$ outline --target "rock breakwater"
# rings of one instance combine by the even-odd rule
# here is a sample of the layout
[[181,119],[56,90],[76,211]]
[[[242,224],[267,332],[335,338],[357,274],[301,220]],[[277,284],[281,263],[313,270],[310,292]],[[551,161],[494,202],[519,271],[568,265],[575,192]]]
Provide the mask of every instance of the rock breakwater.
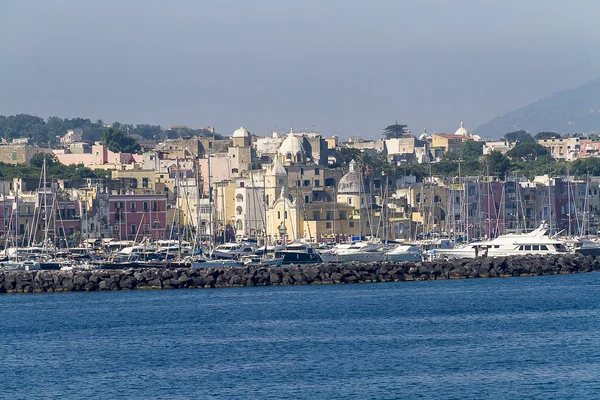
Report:
[[390,262],[368,263],[345,263],[341,264],[327,263],[312,265],[296,265],[277,267],[253,266],[198,269],[172,269],[144,268],[120,270],[64,271],[0,271],[0,293],[15,293],[81,291],[204,288],[322,284],[389,282],[446,279],[548,275],[600,271],[600,258],[566,255],[564,256],[536,256],[468,259],[447,261],[443,260],[418,263],[394,263]]

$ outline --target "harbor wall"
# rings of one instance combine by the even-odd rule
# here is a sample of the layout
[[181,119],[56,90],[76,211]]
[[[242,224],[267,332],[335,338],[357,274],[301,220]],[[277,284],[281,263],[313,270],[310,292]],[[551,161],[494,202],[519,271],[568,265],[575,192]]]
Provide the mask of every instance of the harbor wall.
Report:
[[485,258],[415,263],[345,263],[341,264],[327,263],[310,265],[269,267],[260,266],[233,267],[198,269],[172,269],[144,268],[121,270],[64,271],[0,271],[0,293],[16,293],[160,289],[207,288],[320,284],[363,283],[495,277],[529,276],[591,272],[600,270],[600,257],[596,258],[589,256],[568,255],[564,256],[540,256]]

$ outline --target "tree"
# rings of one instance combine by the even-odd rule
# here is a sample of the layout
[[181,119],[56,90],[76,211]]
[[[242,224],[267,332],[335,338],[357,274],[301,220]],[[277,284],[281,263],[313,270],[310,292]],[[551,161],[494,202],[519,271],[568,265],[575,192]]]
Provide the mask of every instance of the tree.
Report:
[[505,134],[503,138],[505,141],[523,143],[529,141],[534,141],[533,137],[530,134],[523,130],[519,130],[519,131],[510,132]]
[[483,154],[483,142],[480,142],[469,140],[462,143],[461,150],[461,156],[463,160],[468,161],[478,161]]
[[507,156],[513,159],[518,159],[526,162],[535,160],[541,156],[545,156],[549,154],[547,149],[536,142],[528,141],[529,142],[519,143],[512,149],[507,152]]
[[354,160],[358,162],[362,159],[362,155],[359,149],[343,147],[336,150],[334,154],[336,161],[337,166],[339,166],[347,168],[350,162],[350,161]]
[[135,139],[127,135],[122,131],[112,128],[108,128],[105,132],[102,138],[102,142],[107,146],[110,151],[117,153],[121,152],[128,153],[141,153],[141,148]]
[[537,140],[549,139],[560,138],[561,136],[560,134],[553,132],[539,132],[533,137]]
[[396,123],[388,126],[387,127],[383,129],[383,134],[385,137],[385,139],[399,138],[408,133],[407,125],[399,124],[396,120]]
[[500,179],[504,179],[506,172],[510,169],[511,165],[510,159],[504,155],[500,152],[496,151],[492,151],[492,152],[485,156],[484,161],[488,173],[492,175],[497,175]]
[[59,163],[58,159],[54,153],[38,153],[33,155],[30,162],[31,167],[36,168],[42,168],[45,158],[47,168]]

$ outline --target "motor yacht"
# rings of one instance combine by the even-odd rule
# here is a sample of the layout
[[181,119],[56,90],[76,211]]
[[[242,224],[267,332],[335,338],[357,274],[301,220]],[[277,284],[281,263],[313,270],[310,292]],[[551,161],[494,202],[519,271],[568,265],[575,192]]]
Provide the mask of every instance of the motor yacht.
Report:
[[254,248],[250,245],[246,243],[226,243],[216,247],[211,253],[211,257],[215,259],[236,259],[240,258],[244,255],[250,254],[254,252]]
[[287,245],[284,249],[275,253],[275,258],[277,259],[281,258],[281,265],[292,264],[298,264],[321,263],[323,261],[319,253],[309,243],[297,242],[293,242]]
[[543,255],[565,253],[569,252],[564,241],[548,236],[548,227],[543,223],[540,227],[529,233],[513,234],[505,234],[491,240],[471,243],[462,247],[450,249],[433,249],[429,253],[432,258],[443,258],[448,259],[484,257],[496,257],[522,255]]
[[390,251],[385,254],[385,260],[389,261],[398,262],[421,262],[423,252],[420,246],[413,245],[399,244],[394,248]]
[[365,262],[382,261],[384,257],[383,245],[381,242],[363,241],[357,241],[346,247],[335,248],[335,260],[339,262]]

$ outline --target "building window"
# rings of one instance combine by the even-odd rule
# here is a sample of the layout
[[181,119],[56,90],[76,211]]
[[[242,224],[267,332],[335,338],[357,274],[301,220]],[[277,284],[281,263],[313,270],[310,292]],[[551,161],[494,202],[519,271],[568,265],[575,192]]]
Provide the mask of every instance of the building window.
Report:
[[277,211],[277,217],[279,221],[281,218],[281,216],[280,211]]
[[309,195],[305,195],[304,197],[304,201],[305,203],[309,203],[310,201],[310,197]]
[[348,197],[347,199],[347,203],[350,205],[352,205],[352,197]]
[[236,222],[236,228],[239,232],[239,230],[243,230],[243,223],[241,219],[238,219]]
[[156,212],[157,210],[158,212],[157,207],[157,203],[158,202],[154,201],[152,203],[152,211]]
[[136,211],[136,204],[135,202],[131,202],[130,205],[130,211],[133,213],[137,212]]
[[318,175],[320,171],[319,172],[319,168],[315,168],[314,173],[316,175]]
[[284,219],[287,219],[287,211],[284,211]]
[[313,219],[315,220],[319,220],[320,218],[320,211],[313,211]]
[[326,229],[331,229],[332,227],[332,223],[330,222],[326,222]]
[[131,226],[131,234],[134,235],[136,234],[136,226],[137,225],[133,224]]
[[333,211],[326,211],[326,218],[327,220],[331,220],[334,219]]
[[320,182],[319,180],[315,180],[314,182],[314,186],[316,187],[320,187]]
[[354,227],[354,222],[352,221],[349,222],[349,227],[352,228]]
[[303,186],[307,187],[305,186],[310,186],[310,180],[304,180],[303,185]]
[[145,201],[143,203],[143,210],[144,212],[148,212],[148,203],[149,202]]
[[149,186],[149,179],[147,178],[142,178],[142,188],[148,188]]
[[339,211],[339,219],[341,220],[345,220],[346,218],[346,212],[344,211]]

